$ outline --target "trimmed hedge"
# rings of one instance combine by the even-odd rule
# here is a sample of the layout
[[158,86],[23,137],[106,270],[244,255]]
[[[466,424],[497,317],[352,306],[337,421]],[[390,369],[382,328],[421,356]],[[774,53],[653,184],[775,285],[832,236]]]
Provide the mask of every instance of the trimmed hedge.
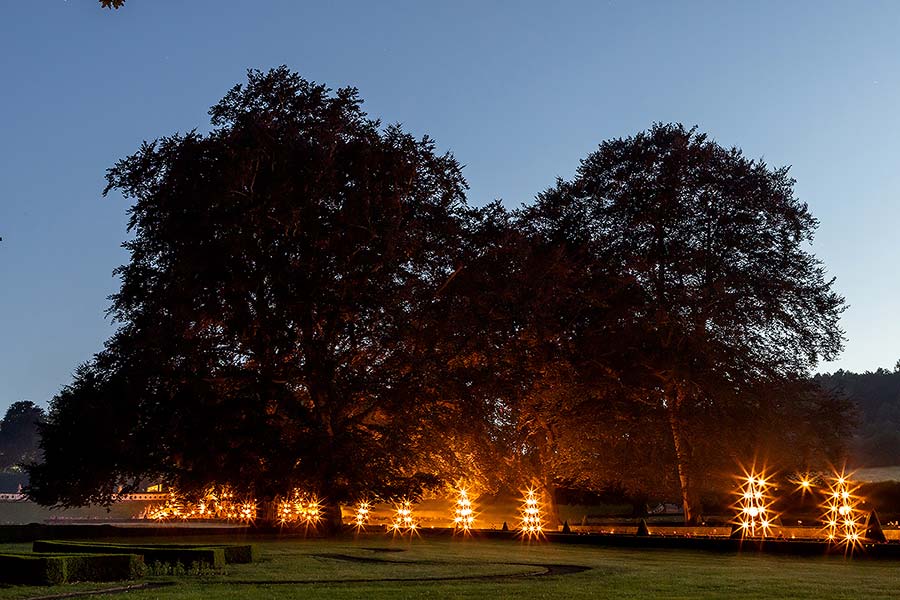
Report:
[[[206,544],[161,544],[151,543],[139,545],[144,548],[181,549],[216,548],[224,549],[225,564],[244,564],[251,563],[257,558],[257,551],[254,545],[248,544],[220,544],[216,543]],[[111,543],[107,544],[100,542],[77,542],[81,543],[95,545],[111,545],[119,547],[128,548],[134,546],[123,543]]]
[[134,554],[72,554],[58,555],[36,554],[0,554],[0,582],[16,584],[51,585],[81,581],[105,582],[139,578],[145,573],[145,566],[141,556]]
[[245,564],[254,562],[257,557],[257,551],[255,546],[249,545],[225,545],[221,546],[224,551],[225,559],[226,563],[233,564]]
[[144,562],[148,564],[156,562],[170,564],[180,563],[186,566],[196,563],[216,569],[224,568],[225,562],[225,552],[223,547],[198,546],[194,547],[170,547],[162,545],[154,546],[108,544],[91,542],[75,542],[38,540],[33,543],[33,552],[70,553],[135,554],[143,557]]
[[112,547],[128,549],[137,547],[149,549],[211,549],[221,548],[224,552],[225,564],[244,564],[253,562],[257,556],[256,547],[250,544],[220,544],[216,543],[206,544],[164,544],[152,543],[136,545],[132,544],[112,542],[78,541],[63,541],[56,540],[49,542],[64,544],[69,547],[75,544],[93,547]]
[[0,582],[15,584],[50,585],[59,584],[66,581],[65,557],[53,557],[33,555],[1,554],[0,559]]
[[[32,523],[25,525],[0,525],[0,543],[32,542],[41,539],[64,539],[81,540],[85,539],[132,538],[146,539],[151,537],[164,539],[170,537],[184,538],[188,537],[201,538],[220,537],[226,540],[233,539],[237,535],[245,535],[250,528],[231,526],[185,527],[163,526],[145,527],[129,526],[125,524],[44,524]],[[268,533],[278,533],[278,529],[271,529]],[[256,527],[253,531],[259,533],[260,529]]]

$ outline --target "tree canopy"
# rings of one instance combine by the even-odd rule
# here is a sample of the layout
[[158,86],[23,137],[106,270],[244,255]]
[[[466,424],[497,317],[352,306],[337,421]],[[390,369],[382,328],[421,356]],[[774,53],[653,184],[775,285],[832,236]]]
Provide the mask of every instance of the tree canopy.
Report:
[[[49,461],[32,469],[31,495],[46,503],[78,503],[87,488],[114,491],[105,481],[127,486],[141,471],[153,473],[184,490],[198,489],[212,481],[247,489],[263,500],[297,486],[314,489],[334,503],[373,494],[415,493],[430,476],[415,470],[413,446],[423,439],[419,430],[438,395],[426,376],[429,351],[421,345],[420,315],[454,270],[452,255],[459,211],[464,208],[465,181],[453,156],[436,154],[430,138],[415,139],[395,125],[384,128],[364,114],[356,89],[330,90],[281,68],[266,72],[250,71],[246,85],[236,85],[210,112],[214,130],[206,136],[193,132],[147,143],[107,172],[108,188],[136,200],[130,211],[130,262],[117,270],[122,283],[110,310],[120,327],[103,351],[55,401],[44,439]],[[51,448],[76,451],[78,439],[68,441],[63,416],[90,397],[99,401],[108,396],[122,421],[116,441],[140,457],[133,465],[103,463],[87,481],[67,464],[65,453],[53,454]]]
[[697,513],[697,480],[710,471],[696,464],[717,453],[703,451],[702,446],[734,439],[728,429],[742,426],[775,410],[773,392],[793,381],[805,380],[819,360],[834,358],[843,346],[838,320],[845,304],[826,275],[822,263],[807,249],[817,225],[805,204],[796,199],[787,169],[770,169],[764,162],[746,159],[737,148],[725,149],[695,130],[678,125],[659,124],[635,136],[607,141],[583,160],[573,181],[561,181],[541,195],[530,211],[537,227],[583,243],[595,262],[603,266],[616,291],[613,307],[624,302],[624,309],[614,311],[621,328],[615,339],[601,334],[582,347],[587,354],[615,346],[623,377],[629,378],[634,400],[663,409],[669,422],[687,516]]
[[115,271],[122,283],[109,308],[118,330],[54,399],[42,435],[43,463],[31,465],[29,495],[43,504],[107,503],[150,478],[191,494],[217,482],[268,501],[299,487],[327,498],[336,525],[341,501],[416,496],[429,487],[464,476],[494,490],[531,480],[553,498],[559,488],[598,490],[613,484],[641,498],[654,491],[681,495],[687,518],[699,516],[701,492],[756,453],[806,465],[839,455],[850,423],[848,403],[810,383],[810,371],[841,350],[843,301],[808,246],[818,224],[795,194],[787,169],[772,169],[679,124],[658,125],[633,137],[605,141],[582,162],[573,181],[559,180],[532,202],[510,211],[498,202],[474,210],[465,204],[466,183],[454,156],[438,153],[434,143],[368,117],[354,88],[332,90],[283,68],[253,72],[210,110],[212,132],[178,134],[148,143],[107,171],[107,189],[131,199],[127,263]]
[[634,137],[608,141],[583,161],[573,182],[561,181],[512,214],[497,204],[486,207],[476,219],[463,267],[443,298],[452,325],[444,340],[460,339],[452,379],[482,382],[466,388],[483,394],[486,434],[494,445],[493,478],[534,478],[549,494],[559,486],[598,490],[613,482],[637,496],[681,489],[687,517],[698,517],[702,490],[724,486],[737,461],[778,460],[786,467],[821,465],[826,457],[839,456],[852,423],[847,403],[811,384],[808,374],[821,358],[833,358],[843,343],[837,321],[844,305],[819,261],[807,249],[817,223],[794,195],[786,169],[770,169],[679,125],[659,125]]

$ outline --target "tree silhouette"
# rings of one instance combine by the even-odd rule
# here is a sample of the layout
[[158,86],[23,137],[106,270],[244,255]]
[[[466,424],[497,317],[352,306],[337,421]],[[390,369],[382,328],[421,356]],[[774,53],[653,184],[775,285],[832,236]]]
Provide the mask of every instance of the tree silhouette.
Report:
[[732,437],[728,431],[717,437],[715,421],[724,414],[754,416],[753,408],[765,407],[765,395],[759,391],[806,377],[819,360],[833,358],[843,345],[838,319],[845,306],[819,260],[806,249],[818,224],[795,195],[787,169],[771,169],[763,162],[746,159],[737,148],[725,149],[698,132],[679,125],[658,125],[633,137],[606,141],[582,162],[573,181],[560,181],[540,196],[534,209],[551,228],[569,231],[566,238],[586,240],[598,263],[606,266],[628,308],[617,313],[621,330],[619,359],[626,357],[636,399],[665,411],[677,462],[686,519],[695,520],[699,512],[698,480],[705,475],[703,447],[718,439],[718,448]]
[[0,470],[6,469],[37,460],[39,456],[39,441],[38,428],[45,418],[44,410],[31,401],[21,401],[11,404],[0,424]]
[[[250,70],[246,85],[236,85],[210,112],[215,129],[207,136],[193,132],[150,142],[108,171],[108,191],[119,190],[136,202],[130,210],[130,262],[116,270],[123,282],[110,311],[121,327],[100,354],[54,402],[44,437],[46,464],[32,468],[31,496],[43,503],[78,504],[99,485],[105,501],[113,489],[102,480],[125,484],[140,475],[155,474],[184,491],[197,490],[212,481],[232,485],[267,501],[297,486],[327,499],[331,523],[339,524],[339,502],[356,500],[364,494],[385,498],[414,495],[434,478],[416,469],[416,445],[431,442],[421,431],[440,394],[429,379],[431,351],[422,344],[421,316],[455,270],[452,261],[466,185],[454,157],[436,154],[431,139],[415,139],[397,126],[384,127],[364,114],[356,89],[344,88],[333,92],[282,67],[265,73]],[[97,431],[78,407],[87,397],[121,404],[108,426],[124,448],[89,471],[68,468],[85,436]]]

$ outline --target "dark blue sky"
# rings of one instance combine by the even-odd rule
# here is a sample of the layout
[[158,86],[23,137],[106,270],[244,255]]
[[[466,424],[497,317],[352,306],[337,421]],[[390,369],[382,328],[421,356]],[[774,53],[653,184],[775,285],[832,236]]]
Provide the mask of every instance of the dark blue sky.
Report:
[[900,186],[900,2],[866,2],[574,2],[303,2],[292,0],[130,0],[119,12],[102,11],[95,0],[6,0],[0,4],[0,59],[2,66],[0,169],[0,409],[21,398],[44,403],[69,380],[74,367],[100,348],[112,329],[103,314],[116,284],[110,271],[124,261],[125,203],[119,196],[100,198],[105,169],[149,138],[208,125],[207,111],[250,67],[264,69],[285,64],[317,82],[358,87],[370,114],[431,136],[464,163],[474,205],[500,197],[510,206],[526,202],[559,176],[570,177],[580,160],[603,139],[631,134],[657,121],[682,121],[773,165],[792,165],[798,193],[822,222],[815,248],[851,305],[843,321],[849,339],[843,359],[822,369],[892,367],[900,356],[900,275],[900,214],[897,197]]

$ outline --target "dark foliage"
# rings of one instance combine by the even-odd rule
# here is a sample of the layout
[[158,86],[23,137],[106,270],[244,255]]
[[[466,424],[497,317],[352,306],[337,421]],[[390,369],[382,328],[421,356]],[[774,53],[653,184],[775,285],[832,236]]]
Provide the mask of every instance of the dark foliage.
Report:
[[19,554],[0,554],[0,582],[33,585],[53,585],[86,581],[102,582],[135,579],[142,577],[145,573],[145,565],[140,556],[132,554],[106,555],[49,555]]
[[638,506],[654,495],[682,493],[687,516],[695,518],[703,490],[721,490],[736,460],[769,460],[808,468],[839,456],[850,424],[848,403],[808,382],[811,368],[840,351],[843,301],[808,248],[817,223],[794,194],[787,169],[771,169],[680,125],[659,125],[634,137],[605,142],[582,163],[573,182],[561,181],[516,212],[495,203],[478,210],[464,206],[465,181],[453,156],[436,154],[434,144],[368,118],[354,89],[329,90],[280,67],[267,73],[254,71],[210,110],[213,132],[176,135],[149,143],[108,171],[108,188],[131,198],[129,263],[116,270],[123,281],[110,310],[120,329],[54,400],[41,439],[46,463],[31,466],[30,496],[44,504],[109,503],[150,476],[191,494],[216,481],[268,501],[296,487],[317,492],[332,503],[420,494],[428,486],[460,477],[478,480],[488,489],[517,489],[528,478],[554,498],[556,490],[618,490]]
[[195,563],[214,569],[223,569],[226,563],[224,546],[176,546],[156,545],[144,546],[140,545],[89,543],[70,541],[37,540],[33,544],[33,549],[35,553],[77,554],[136,555],[143,558],[145,564],[157,563],[191,565]]
[[367,118],[355,89],[330,90],[281,68],[266,73],[250,71],[247,84],[235,86],[210,112],[215,129],[206,137],[195,132],[148,143],[108,172],[109,187],[135,200],[129,225],[135,239],[125,243],[132,260],[116,271],[123,282],[110,311],[121,327],[101,354],[77,374],[75,382],[55,399],[43,440],[48,463],[32,468],[31,496],[44,504],[68,504],[111,500],[114,492],[142,475],[155,474],[187,493],[216,480],[268,500],[296,486],[317,491],[332,502],[351,501],[365,493],[383,497],[418,493],[434,477],[416,470],[417,444],[429,441],[420,429],[439,395],[429,376],[431,352],[421,342],[423,312],[453,272],[452,255],[458,228],[456,213],[463,208],[465,183],[453,156],[435,154],[433,144]]
[[612,283],[611,312],[619,334],[613,340],[603,328],[583,339],[586,356],[596,349],[613,349],[610,359],[597,364],[612,365],[633,390],[632,399],[662,410],[669,425],[688,519],[698,504],[699,481],[715,470],[716,462],[731,454],[737,428],[758,428],[757,417],[769,418],[778,412],[770,400],[770,392],[804,379],[819,360],[833,358],[843,345],[838,319],[845,306],[819,260],[807,249],[817,225],[806,206],[795,198],[787,169],[770,169],[766,164],[745,158],[737,148],[725,149],[698,132],[676,125],[659,125],[633,137],[607,141],[581,163],[574,181],[561,181],[537,198],[529,219],[549,236],[584,246]]
[[853,464],[864,466],[891,466],[900,464],[900,368],[893,371],[879,369],[873,372],[857,373],[840,370],[831,374],[816,375],[815,381],[827,391],[845,398],[857,407],[859,418],[859,426],[856,432],[851,450]]
[[8,409],[3,419],[0,423],[0,470],[6,470],[20,465],[38,460],[40,456],[38,428],[45,418],[45,414],[42,408],[30,401],[20,401],[12,404]]

